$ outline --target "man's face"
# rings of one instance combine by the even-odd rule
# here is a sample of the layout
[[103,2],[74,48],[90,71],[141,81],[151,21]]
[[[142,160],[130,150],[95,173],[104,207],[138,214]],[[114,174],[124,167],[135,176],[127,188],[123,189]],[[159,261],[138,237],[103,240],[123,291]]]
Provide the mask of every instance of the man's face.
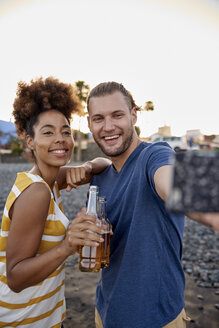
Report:
[[136,111],[134,108],[130,111],[128,104],[123,94],[118,91],[112,94],[99,97],[91,97],[89,105],[89,111],[88,124],[91,131],[93,135],[95,141],[104,153],[108,156],[113,157],[118,156],[124,153],[131,145],[133,140],[134,126],[136,122],[137,118]]

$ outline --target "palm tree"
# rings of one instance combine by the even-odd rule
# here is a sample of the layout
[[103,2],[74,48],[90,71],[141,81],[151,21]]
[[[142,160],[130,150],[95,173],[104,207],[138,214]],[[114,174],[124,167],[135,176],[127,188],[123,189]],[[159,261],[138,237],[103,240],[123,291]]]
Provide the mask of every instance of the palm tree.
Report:
[[152,101],[146,101],[144,106],[143,109],[145,111],[154,111],[154,105]]
[[76,94],[77,94],[82,106],[82,109],[81,114],[79,120],[79,129],[77,132],[77,140],[78,144],[77,151],[77,161],[81,161],[82,160],[81,155],[81,139],[82,135],[80,129],[80,118],[85,115],[85,112],[86,102],[90,89],[89,85],[84,82],[79,80],[80,81],[75,82],[74,86],[75,88]]

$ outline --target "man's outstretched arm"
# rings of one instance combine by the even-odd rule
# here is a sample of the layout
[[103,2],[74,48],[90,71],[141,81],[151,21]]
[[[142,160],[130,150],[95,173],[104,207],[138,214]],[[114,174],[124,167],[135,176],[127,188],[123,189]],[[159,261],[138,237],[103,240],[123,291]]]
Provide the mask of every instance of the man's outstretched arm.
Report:
[[[170,191],[170,186],[172,174],[172,169],[173,169],[172,165],[166,165],[157,169],[154,175],[154,178],[155,188],[159,196],[166,202],[167,202]],[[219,232],[219,213],[203,213],[199,212],[201,213],[186,213],[185,215],[189,218],[205,225],[213,228]]]

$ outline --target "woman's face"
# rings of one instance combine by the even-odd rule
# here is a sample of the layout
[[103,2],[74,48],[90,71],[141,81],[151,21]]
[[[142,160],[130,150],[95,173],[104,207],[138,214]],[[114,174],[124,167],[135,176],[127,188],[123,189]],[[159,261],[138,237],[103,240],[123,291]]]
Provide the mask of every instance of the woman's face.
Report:
[[27,136],[27,144],[29,149],[33,150],[34,154],[37,164],[41,164],[48,166],[59,167],[67,164],[71,158],[74,146],[74,142],[70,126],[65,116],[61,113],[55,110],[50,110],[39,115],[37,123],[34,126],[34,137]]

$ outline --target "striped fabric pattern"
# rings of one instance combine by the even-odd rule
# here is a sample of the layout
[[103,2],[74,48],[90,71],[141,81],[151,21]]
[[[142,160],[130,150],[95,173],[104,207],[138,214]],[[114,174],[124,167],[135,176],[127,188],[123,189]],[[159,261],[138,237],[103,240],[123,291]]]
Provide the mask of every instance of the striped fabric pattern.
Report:
[[[47,184],[40,176],[31,174],[28,172],[17,173],[17,178],[6,201],[5,208],[3,214],[0,235],[0,327],[39,328],[39,327],[52,328],[56,328],[61,327],[61,324],[65,317],[65,310],[66,312],[64,293],[65,271],[65,264],[60,265],[52,274],[39,284],[29,287],[19,293],[15,293],[7,286],[6,267],[6,252],[7,240],[11,222],[8,215],[10,208],[16,199],[30,184],[38,182]],[[46,220],[43,234],[37,256],[42,254],[60,243],[64,239],[69,222],[63,211],[62,203],[57,183],[56,182],[52,193],[51,191],[51,198],[48,216]]]

